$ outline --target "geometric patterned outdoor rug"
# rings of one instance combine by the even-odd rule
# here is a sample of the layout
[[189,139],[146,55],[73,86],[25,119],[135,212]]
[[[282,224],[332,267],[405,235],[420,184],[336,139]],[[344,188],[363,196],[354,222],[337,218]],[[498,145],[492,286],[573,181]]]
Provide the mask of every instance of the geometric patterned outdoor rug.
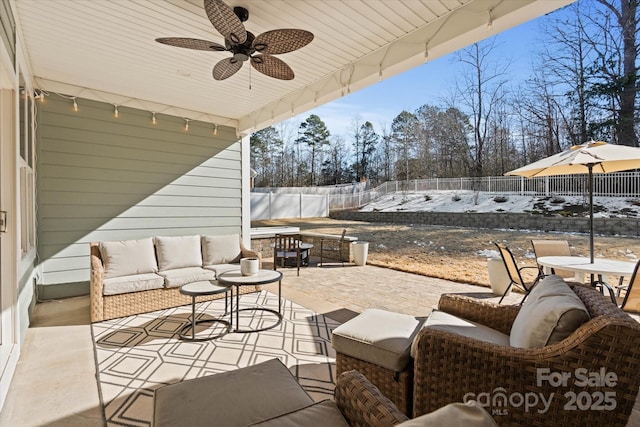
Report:
[[[91,324],[101,399],[107,426],[150,426],[152,418],[154,389],[167,384],[241,368],[277,357],[288,367],[305,390],[317,401],[332,396],[335,385],[335,353],[330,344],[331,332],[339,323],[283,298],[283,319],[280,325],[272,329],[255,333],[230,333],[216,340],[193,342],[180,340],[176,333],[190,320],[191,310],[190,305]],[[240,296],[240,308],[260,306],[278,310],[278,295],[263,291]],[[240,328],[257,328],[275,323],[275,314],[261,311],[240,311]],[[224,298],[196,304],[196,318],[217,318],[224,314]],[[197,326],[196,332],[218,334],[221,326],[211,327],[211,323]]]

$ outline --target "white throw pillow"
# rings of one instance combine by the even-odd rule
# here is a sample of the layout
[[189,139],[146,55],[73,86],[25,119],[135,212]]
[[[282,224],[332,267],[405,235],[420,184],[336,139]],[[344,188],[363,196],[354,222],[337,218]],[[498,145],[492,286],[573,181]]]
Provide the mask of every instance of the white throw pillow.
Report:
[[581,300],[571,289],[561,277],[556,275],[546,277],[537,284],[526,299],[514,321],[510,334],[510,345],[514,347],[527,348],[539,348],[562,341],[590,318],[588,311]]
[[211,265],[240,262],[239,261],[241,257],[240,238],[239,234],[231,234],[233,235],[213,236],[202,236],[203,265]]
[[124,276],[157,272],[158,268],[154,251],[153,242],[151,238],[137,240],[115,241],[100,243],[100,252],[102,257],[105,270],[104,275],[105,279]]
[[190,267],[195,267],[202,266],[202,256],[200,246],[200,236],[196,236],[155,237],[155,242],[158,261],[158,266],[160,270],[166,270]]

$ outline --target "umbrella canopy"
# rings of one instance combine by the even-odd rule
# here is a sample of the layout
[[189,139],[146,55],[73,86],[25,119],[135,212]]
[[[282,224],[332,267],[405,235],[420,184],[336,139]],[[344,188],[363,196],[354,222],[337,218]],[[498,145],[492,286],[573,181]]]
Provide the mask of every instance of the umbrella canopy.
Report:
[[606,173],[640,168],[640,148],[610,144],[600,141],[593,141],[582,145],[573,146],[567,150],[506,173],[505,175],[514,175],[528,177],[545,176],[569,174],[584,174],[589,173],[589,165],[592,165],[592,173]]
[[640,169],[640,148],[610,144],[600,141],[593,141],[580,145],[574,146],[562,152],[506,173],[505,175],[523,176],[528,178],[544,176],[578,174],[589,174],[590,215],[590,260],[594,262],[593,225],[593,173],[606,173],[634,169]]

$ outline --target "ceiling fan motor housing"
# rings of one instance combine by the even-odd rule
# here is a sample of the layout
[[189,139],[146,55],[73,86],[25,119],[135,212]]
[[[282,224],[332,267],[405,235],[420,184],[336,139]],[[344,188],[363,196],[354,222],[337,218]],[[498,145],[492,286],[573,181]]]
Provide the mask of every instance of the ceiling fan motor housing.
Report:
[[224,43],[228,44],[228,49],[234,54],[233,59],[237,61],[246,61],[257,51],[253,46],[253,41],[255,40],[255,36],[252,32],[246,31],[247,37],[245,43],[234,43],[226,39]]

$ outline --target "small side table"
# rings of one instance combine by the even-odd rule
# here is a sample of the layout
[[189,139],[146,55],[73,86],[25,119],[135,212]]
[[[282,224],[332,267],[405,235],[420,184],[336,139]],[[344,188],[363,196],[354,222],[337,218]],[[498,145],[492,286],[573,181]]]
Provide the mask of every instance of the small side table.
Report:
[[[276,327],[282,322],[282,300],[281,295],[282,273],[274,270],[260,269],[257,274],[250,276],[243,276],[240,271],[229,271],[221,274],[218,278],[218,282],[223,285],[232,286],[236,286],[236,300],[235,304],[236,322],[236,326],[234,332],[247,333],[263,331]],[[240,286],[269,284],[269,283],[279,282],[278,289],[278,311],[265,307],[253,307],[240,309],[239,304]],[[277,321],[272,325],[266,327],[255,329],[250,329],[240,330],[239,311],[263,311],[272,313],[277,316]],[[231,312],[231,323],[233,326],[233,306]],[[232,305],[233,303],[233,290],[232,292]]]
[[[183,285],[180,289],[180,294],[191,296],[192,300],[192,310],[191,323],[183,326],[178,335],[182,340],[199,341],[211,340],[222,336],[229,332],[232,326],[230,322],[222,319],[204,319],[196,320],[195,311],[196,297],[201,296],[225,293],[225,316],[228,311],[228,305],[227,292],[231,289],[233,299],[233,291],[229,285],[223,285],[214,280],[210,281],[202,281],[194,282]],[[204,337],[196,337],[195,333],[196,325],[204,323],[220,323],[226,326],[223,333],[217,335]],[[191,329],[191,335],[187,335],[187,329]]]

